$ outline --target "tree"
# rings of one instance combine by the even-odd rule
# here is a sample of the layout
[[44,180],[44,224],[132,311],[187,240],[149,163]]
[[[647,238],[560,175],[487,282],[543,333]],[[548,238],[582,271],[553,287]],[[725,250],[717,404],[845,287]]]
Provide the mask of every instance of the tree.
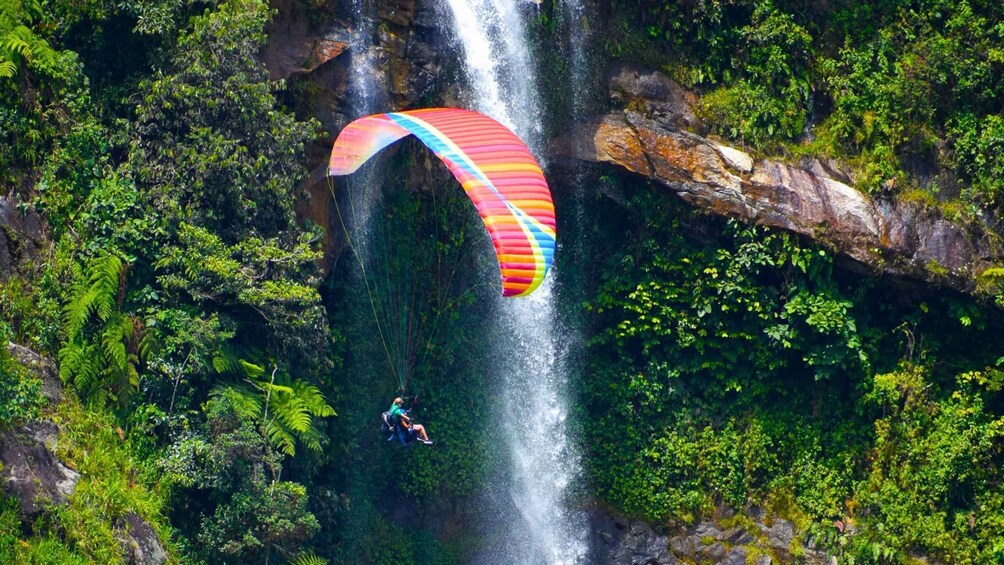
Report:
[[176,519],[186,534],[198,539],[201,544],[192,550],[208,562],[232,562],[236,561],[265,562],[275,553],[289,559],[319,528],[317,520],[307,509],[307,492],[302,485],[278,479],[282,468],[280,455],[271,448],[253,417],[246,414],[245,399],[233,393],[224,392],[214,396],[204,407],[207,419],[204,433],[196,434],[174,445],[161,465],[171,478],[188,491],[183,494],[190,503],[176,512],[191,515]]
[[155,213],[174,225],[186,222],[214,231],[227,243],[236,243],[252,232],[268,238],[289,233],[295,224],[293,205],[297,199],[306,196],[296,188],[305,172],[303,146],[317,134],[316,122],[298,122],[290,112],[279,109],[265,68],[257,57],[265,42],[264,24],[271,15],[266,2],[255,0],[231,0],[220,4],[219,8],[193,20],[193,30],[182,36],[167,71],[142,85],[143,97],[137,112],[129,164],[133,177]]

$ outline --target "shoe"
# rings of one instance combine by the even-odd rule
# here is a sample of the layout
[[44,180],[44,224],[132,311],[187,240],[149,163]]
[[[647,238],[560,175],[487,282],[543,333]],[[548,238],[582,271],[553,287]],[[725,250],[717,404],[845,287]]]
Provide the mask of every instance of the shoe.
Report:
[[428,445],[432,445],[434,442],[431,440],[418,440],[421,441],[423,444]]

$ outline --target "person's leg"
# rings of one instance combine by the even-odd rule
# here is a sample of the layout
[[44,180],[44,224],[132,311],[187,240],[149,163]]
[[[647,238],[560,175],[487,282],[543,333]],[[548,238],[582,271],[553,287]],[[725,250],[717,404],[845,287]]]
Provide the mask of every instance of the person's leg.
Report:
[[424,427],[420,424],[416,424],[412,427],[418,435],[421,440],[425,441],[430,441]]

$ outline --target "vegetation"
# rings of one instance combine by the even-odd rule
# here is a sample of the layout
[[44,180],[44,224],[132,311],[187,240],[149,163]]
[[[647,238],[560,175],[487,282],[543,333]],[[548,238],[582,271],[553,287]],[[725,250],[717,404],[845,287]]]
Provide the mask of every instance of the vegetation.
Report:
[[975,308],[955,297],[930,297],[922,302],[894,298],[889,289],[835,272],[829,253],[788,236],[730,222],[711,230],[712,243],[689,241],[672,218],[681,214],[677,207],[643,194],[634,199],[629,241],[609,257],[597,295],[588,304],[596,332],[590,343],[588,378],[581,383],[584,409],[591,415],[588,467],[602,497],[626,513],[655,522],[693,522],[723,505],[740,510],[754,504],[793,521],[829,550],[856,562],[899,562],[918,552],[953,562],[991,563],[1004,557],[996,532],[1004,510],[1000,503],[1004,415],[1001,411],[1001,346],[995,342],[1003,320],[998,310]]
[[0,425],[29,420],[38,416],[43,403],[41,395],[41,382],[11,356],[6,347],[2,347],[0,351],[0,397],[3,401],[0,405]]
[[[362,227],[373,232],[367,246],[346,246],[329,273],[320,273],[322,229],[298,218],[311,143],[321,132],[309,115],[311,85],[271,81],[260,57],[271,12],[265,0],[8,0],[0,5],[0,195],[44,217],[50,238],[37,261],[0,279],[0,345],[13,341],[58,361],[68,398],[46,407],[40,380],[0,346],[0,429],[6,432],[40,416],[60,424],[57,456],[81,476],[71,498],[30,525],[20,522],[16,500],[0,497],[0,562],[114,563],[122,561],[121,524],[137,518],[149,524],[174,563],[458,562],[471,559],[480,541],[465,512],[491,479],[499,430],[481,419],[501,393],[490,379],[492,336],[483,328],[497,290],[482,282],[495,270],[479,221],[449,175],[408,142],[365,181],[332,184],[332,195],[349,230],[332,236],[337,247]],[[931,289],[903,289],[844,270],[831,252],[787,234],[701,216],[669,201],[638,178],[608,175],[594,180],[627,200],[615,206],[599,194],[574,213],[562,208],[562,285],[557,309],[588,338],[572,378],[589,492],[612,511],[664,525],[694,523],[724,505],[739,510],[756,506],[796,522],[805,537],[848,563],[908,562],[917,553],[957,563],[1004,562],[1004,396],[1002,268],[988,268],[977,283],[997,304]],[[609,56],[658,67],[701,94],[700,113],[713,133],[761,152],[787,157],[830,156],[850,163],[863,190],[929,203],[993,224],[1002,204],[1004,11],[984,0],[889,0],[867,3],[837,0],[812,5],[784,0],[617,0],[603,4],[596,35]],[[405,388],[415,417],[428,418],[436,448],[405,450],[379,436],[376,417]],[[533,37],[542,42],[567,27],[544,1]],[[561,92],[572,63],[549,56],[548,92]],[[366,219],[357,214],[362,185],[382,188]],[[331,3],[304,0],[319,20],[329,17]],[[599,101],[546,100],[551,109]]]
[[757,150],[798,156],[806,153],[845,159],[855,167],[857,187],[870,191],[893,191],[918,186],[945,199],[960,197],[968,209],[999,211],[998,176],[1000,150],[995,149],[1000,123],[1004,37],[998,23],[1004,14],[999,3],[982,1],[900,0],[867,3],[839,0],[811,5],[783,0],[664,1],[628,0],[611,2],[607,50],[611,55],[663,68],[682,83],[703,93],[701,109],[713,132]]
[[[62,458],[83,476],[68,507],[56,510],[54,522],[35,525],[39,547],[59,538],[72,553],[97,562],[118,562],[122,552],[113,529],[129,511],[154,525],[159,539],[185,560],[294,558],[318,527],[303,485],[279,477],[298,444],[318,452],[325,441],[318,423],[335,414],[318,385],[327,372],[325,318],[318,291],[316,231],[294,219],[305,142],[317,134],[316,124],[300,122],[276,103],[275,87],[257,58],[270,12],[265,2],[236,0],[216,3],[123,2],[111,7],[100,4],[17,2],[0,10],[5,118],[17,143],[4,145],[4,187],[45,214],[55,241],[44,267],[4,283],[4,337],[25,341],[60,360],[60,374],[93,412],[59,407],[53,417],[64,420]],[[20,421],[39,414],[39,385],[3,352],[3,422]],[[105,29],[158,37],[107,68],[101,64],[119,50],[100,39]],[[198,505],[173,505],[182,495],[198,498]],[[140,474],[149,488],[133,497]],[[50,335],[32,330],[51,327],[61,331]],[[134,112],[125,97],[142,101]]]

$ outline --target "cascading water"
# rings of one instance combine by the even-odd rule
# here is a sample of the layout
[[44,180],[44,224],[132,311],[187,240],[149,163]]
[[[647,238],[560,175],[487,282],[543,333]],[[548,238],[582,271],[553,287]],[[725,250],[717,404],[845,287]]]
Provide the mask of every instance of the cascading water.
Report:
[[[494,329],[497,347],[490,364],[500,385],[497,419],[507,453],[486,497],[485,525],[493,542],[477,557],[478,563],[575,563],[584,560],[587,552],[585,515],[568,504],[568,491],[579,472],[579,457],[567,423],[567,333],[561,329],[553,304],[555,297],[556,267],[542,286],[529,297],[516,299],[498,299]],[[536,75],[522,20],[527,3],[516,0],[448,0],[449,12],[443,19],[452,29],[462,53],[467,82],[467,102],[477,110],[494,117],[517,133],[537,155],[541,155],[542,120]]]
[[[372,0],[352,0],[352,20],[354,28],[350,41],[349,50],[351,59],[348,89],[349,108],[352,119],[376,112],[384,106],[381,93],[385,91],[379,82],[383,76],[379,71],[370,48],[376,28]],[[371,165],[362,168],[359,174],[347,177],[345,187],[351,196],[345,199],[348,205],[346,223],[354,231],[353,240],[354,252],[365,258],[369,258],[371,222],[380,194],[379,185],[375,176],[375,168]]]

